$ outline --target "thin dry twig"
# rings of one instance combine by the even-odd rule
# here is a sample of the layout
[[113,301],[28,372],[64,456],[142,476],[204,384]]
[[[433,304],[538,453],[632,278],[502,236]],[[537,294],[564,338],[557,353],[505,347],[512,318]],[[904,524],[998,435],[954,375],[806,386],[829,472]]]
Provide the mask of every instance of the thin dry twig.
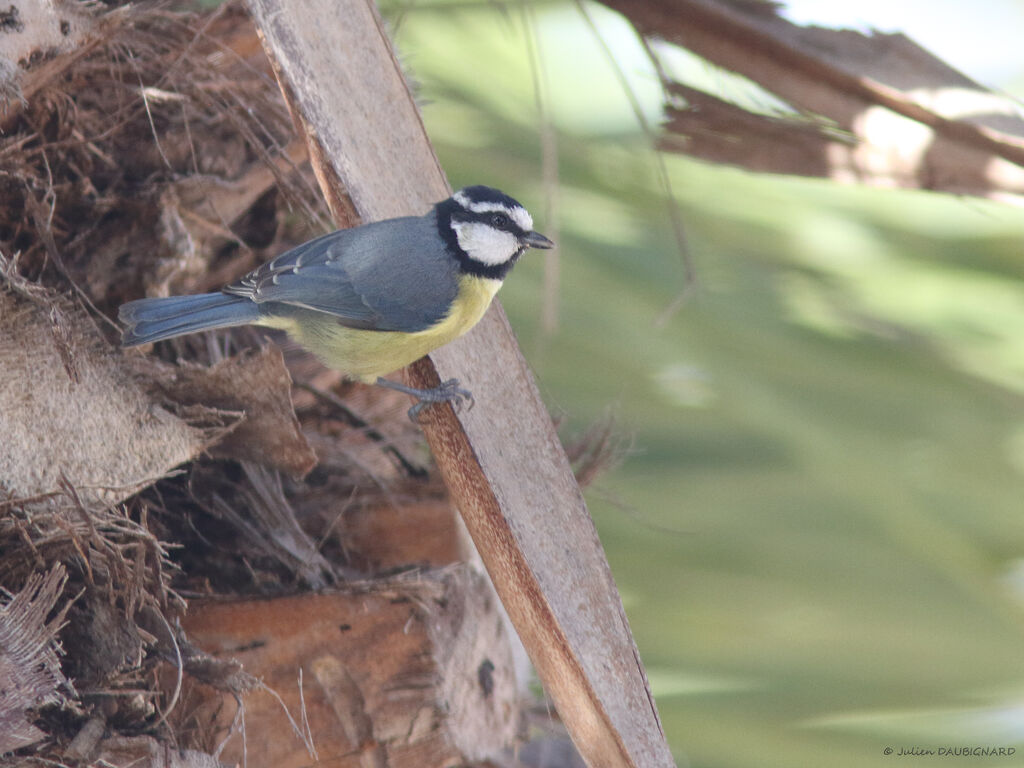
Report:
[[176,673],[175,684],[171,698],[166,708],[160,715],[153,728],[155,730],[165,723],[168,717],[174,710],[177,705],[182,688],[184,672],[184,665],[181,650],[170,624],[162,613],[156,612],[167,631],[168,638],[173,648],[175,655],[175,665]]
[[[683,286],[678,294],[654,321],[655,327],[662,327],[695,292],[699,286],[697,273],[683,222],[682,213],[673,191],[670,176],[663,155],[655,148],[654,157],[660,185],[665,196],[667,211],[676,241],[683,270]],[[657,134],[648,123],[640,103],[618,61],[605,40],[582,0],[574,0],[577,9],[613,70],[623,92],[627,97],[635,117],[643,133],[650,139],[652,147],[656,147]]]

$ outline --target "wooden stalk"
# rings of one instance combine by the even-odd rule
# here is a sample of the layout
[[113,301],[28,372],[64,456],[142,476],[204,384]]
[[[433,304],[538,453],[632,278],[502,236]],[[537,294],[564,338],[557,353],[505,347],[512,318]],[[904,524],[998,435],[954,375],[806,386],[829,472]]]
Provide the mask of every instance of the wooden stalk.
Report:
[[[432,409],[423,428],[437,462],[503,602],[545,686],[576,745],[590,766],[649,768],[674,765],[606,558],[563,450],[501,308],[497,302],[473,332],[410,368],[407,378],[417,385],[455,377],[475,393],[476,407],[457,415],[449,407]],[[283,89],[310,140],[310,153],[335,214],[347,221],[353,212],[363,221],[420,213],[449,194],[448,184],[425,133],[421,118],[374,6],[364,0],[248,0]]]

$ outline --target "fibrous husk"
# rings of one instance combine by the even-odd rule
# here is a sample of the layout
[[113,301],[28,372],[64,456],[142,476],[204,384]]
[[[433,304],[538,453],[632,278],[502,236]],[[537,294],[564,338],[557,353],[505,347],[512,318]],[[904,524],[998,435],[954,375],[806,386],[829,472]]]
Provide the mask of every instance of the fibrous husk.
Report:
[[254,462],[279,469],[295,477],[305,476],[316,464],[317,458],[302,432],[292,405],[290,376],[278,347],[266,345],[258,349],[246,351],[208,367],[184,361],[175,367],[165,365],[149,371],[153,383],[161,388],[171,400],[184,405],[198,405],[244,414],[242,421],[210,451],[213,456]]
[[70,690],[70,685],[60,670],[59,654],[60,649],[55,638],[64,613],[60,613],[48,622],[47,617],[54,608],[66,580],[65,569],[58,564],[45,574],[33,574],[19,592],[6,601],[0,596],[0,754],[33,744],[46,735],[26,719],[26,711],[63,701],[64,694],[61,689]]
[[[0,252],[19,253],[27,275],[52,279],[59,275],[76,283],[102,309],[113,309],[124,300],[174,291],[203,289],[234,278],[263,259],[257,250],[273,245],[279,226],[278,206],[301,210],[313,222],[322,206],[312,181],[298,169],[305,157],[304,141],[297,137],[250,20],[237,3],[226,3],[207,16],[170,10],[155,4],[117,8],[75,3],[89,29],[54,48],[44,38],[23,41],[33,54],[19,58],[0,29],[0,54],[17,94],[0,105]],[[50,4],[24,0],[17,5],[23,18],[27,7]]]
[[21,87],[22,68],[27,67],[30,63],[70,52],[80,47],[93,31],[95,26],[95,17],[83,9],[83,4],[61,0],[52,0],[46,3],[32,2],[9,2],[0,16],[0,58],[11,65],[0,83],[0,92],[6,92],[24,98]]
[[0,284],[0,436],[0,492],[8,499],[44,497],[59,492],[62,479],[73,483],[84,502],[113,503],[125,499],[180,464],[192,459],[218,438],[235,419],[221,417],[220,424],[198,429],[168,411],[141,390],[125,361],[102,340],[88,315],[69,302],[49,294],[31,301]]

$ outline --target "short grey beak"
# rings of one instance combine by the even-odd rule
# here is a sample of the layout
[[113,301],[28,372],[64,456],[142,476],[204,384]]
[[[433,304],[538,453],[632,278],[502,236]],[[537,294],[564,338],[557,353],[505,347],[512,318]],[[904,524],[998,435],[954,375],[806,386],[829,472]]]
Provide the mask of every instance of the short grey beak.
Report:
[[531,231],[522,238],[522,242],[529,247],[543,249],[550,249],[554,247],[555,243],[543,235],[535,231]]

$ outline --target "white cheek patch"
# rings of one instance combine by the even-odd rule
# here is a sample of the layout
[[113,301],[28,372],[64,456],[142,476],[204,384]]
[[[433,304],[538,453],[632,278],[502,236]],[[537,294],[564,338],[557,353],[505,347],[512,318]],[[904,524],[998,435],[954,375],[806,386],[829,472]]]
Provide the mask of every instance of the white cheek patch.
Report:
[[459,245],[471,259],[489,266],[501,265],[512,259],[521,247],[516,237],[512,233],[498,230],[479,222],[463,222],[453,221],[452,225]]
[[461,191],[452,196],[465,210],[475,213],[497,212],[507,214],[523,231],[530,232],[533,228],[533,220],[529,213],[523,208],[519,206],[510,207],[498,202],[473,202]]

